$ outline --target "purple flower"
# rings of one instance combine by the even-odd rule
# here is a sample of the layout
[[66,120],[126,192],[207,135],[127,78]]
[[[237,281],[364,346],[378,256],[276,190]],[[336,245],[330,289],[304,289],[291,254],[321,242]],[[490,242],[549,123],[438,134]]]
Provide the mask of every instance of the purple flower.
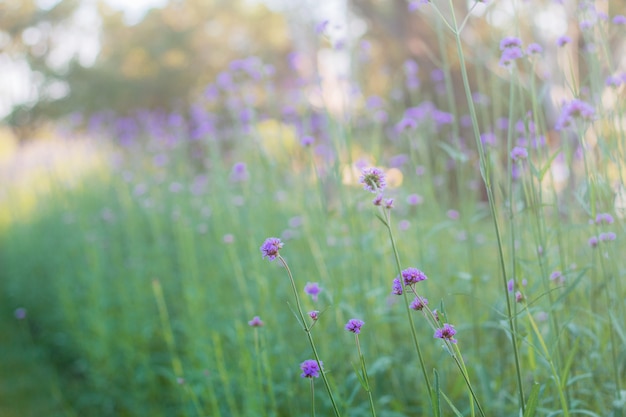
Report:
[[382,205],[382,201],[383,197],[382,194],[378,194],[372,201],[373,205],[377,206],[381,206]]
[[318,296],[321,291],[321,287],[320,289],[318,282],[307,282],[307,283],[304,288],[305,293],[309,294],[312,298],[314,302],[318,300]]
[[394,278],[392,286],[392,293],[395,295],[402,295],[403,291],[402,283],[401,282],[399,278]]
[[233,165],[231,172],[231,181],[238,182],[246,181],[249,177],[249,173],[248,173],[246,164],[243,162],[238,162]]
[[267,257],[269,261],[273,261],[279,254],[279,250],[284,246],[283,242],[279,238],[271,237],[266,239],[260,249],[263,254],[263,258]]
[[598,224],[606,223],[607,224],[611,224],[614,222],[614,218],[608,213],[601,213],[596,216],[595,223]]
[[512,292],[515,286],[515,283],[513,279],[510,279],[507,283],[507,288],[509,292]]
[[329,24],[329,20],[324,20],[315,25],[315,33],[319,35],[320,34],[324,33],[326,29]]
[[25,308],[19,307],[21,308],[17,308],[14,312],[14,315],[17,320],[23,320],[26,318],[27,314],[27,310]]
[[360,330],[364,323],[363,321],[356,319],[350,319],[345,326],[345,329],[356,334],[360,334]]
[[254,327],[260,327],[264,325],[264,323],[260,318],[259,316],[254,316],[252,320],[248,321],[249,326]]
[[600,233],[598,237],[599,241],[614,241],[616,238],[616,234],[612,232],[608,232],[604,233]]
[[578,99],[573,99],[563,105],[561,112],[556,122],[555,129],[558,131],[570,126],[574,121],[577,118],[587,121],[592,121],[595,114],[594,108],[590,104]]
[[528,158],[528,153],[527,149],[522,147],[516,146],[511,151],[510,156],[512,160],[516,161],[526,159]]
[[411,195],[407,196],[407,203],[410,205],[418,205],[422,203],[423,201],[423,197],[417,194],[409,194]]
[[452,209],[448,210],[447,213],[446,213],[449,219],[450,218],[452,220],[458,220],[460,216],[460,214],[457,210]]
[[392,198],[388,198],[390,199],[386,199],[384,203],[385,207],[385,208],[390,209],[394,207],[394,199]]
[[615,15],[612,20],[613,24],[620,25],[626,25],[626,16],[622,15]]
[[588,241],[589,246],[593,248],[597,247],[598,243],[598,238],[596,236],[592,236]]
[[523,294],[519,291],[516,291],[515,296],[516,301],[517,303],[521,303],[524,299],[524,298]]
[[320,371],[320,365],[324,366],[321,360],[319,365],[315,359],[306,360],[299,365],[302,371],[301,378],[318,378]]
[[517,48],[521,48],[522,46],[522,42],[519,38],[515,37],[506,37],[501,40],[500,45],[500,50],[503,51],[507,49]]
[[531,55],[540,54],[543,52],[543,48],[538,44],[536,43],[533,43],[529,44],[526,50],[527,55]]
[[386,185],[385,174],[381,169],[374,167],[362,169],[362,174],[359,180],[360,183],[364,185],[364,189],[373,193],[377,193],[381,192],[385,189]]
[[563,284],[565,280],[565,278],[560,270],[554,270],[550,275],[550,280],[553,282],[557,282],[558,280],[558,283]]
[[442,339],[447,340],[453,343],[457,343],[457,340],[453,337],[456,333],[454,326],[447,323],[445,323],[442,327],[435,330],[435,332],[434,337]]
[[315,310],[308,312],[309,317],[313,320],[316,321],[317,321],[319,317],[319,311]]
[[428,306],[428,301],[427,299],[422,297],[416,296],[414,300],[411,302],[409,307],[414,310],[419,311],[423,310],[423,309],[427,304]]
[[303,147],[307,147],[312,145],[314,142],[314,138],[311,136],[303,136],[301,139],[301,144]]
[[411,285],[416,283],[427,279],[427,276],[420,270],[416,268],[411,268],[404,269],[401,273],[405,285]]
[[523,56],[523,52],[520,48],[517,47],[513,48],[508,48],[503,50],[499,63],[500,66],[507,68],[511,67],[514,61],[522,57]]
[[565,35],[563,35],[558,38],[556,42],[559,47],[562,47],[572,42],[572,40],[569,36]]

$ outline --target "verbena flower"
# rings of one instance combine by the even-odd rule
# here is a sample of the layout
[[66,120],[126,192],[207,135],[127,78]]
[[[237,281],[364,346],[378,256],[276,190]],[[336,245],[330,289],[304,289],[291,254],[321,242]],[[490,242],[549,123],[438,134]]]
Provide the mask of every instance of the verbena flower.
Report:
[[271,237],[266,239],[260,249],[263,254],[263,258],[267,257],[269,261],[273,261],[279,254],[279,250],[284,246],[283,242],[279,238]]
[[550,275],[550,279],[551,281],[556,283],[557,281],[559,284],[563,284],[565,282],[565,278],[560,270],[554,270]]
[[422,203],[424,199],[423,198],[423,197],[417,194],[410,194],[407,198],[406,200],[409,205],[418,205]]
[[427,279],[427,276],[420,270],[416,268],[411,267],[404,270],[401,273],[405,285],[411,285],[416,283]]
[[437,328],[435,331],[434,337],[450,341],[452,343],[457,343],[457,340],[453,337],[456,333],[454,326],[447,323],[445,323],[442,328]]
[[423,309],[427,304],[428,306],[428,301],[426,298],[422,297],[416,296],[414,300],[411,302],[409,307],[414,310],[419,311],[423,310]]
[[392,293],[395,295],[402,295],[403,291],[402,283],[401,282],[399,278],[394,278],[392,286]]
[[529,44],[526,50],[527,55],[535,55],[540,54],[543,52],[543,48],[538,44],[536,43],[533,43]]
[[394,199],[392,198],[388,198],[390,199],[386,199],[384,203],[385,207],[385,208],[390,209],[394,207]]
[[601,223],[611,224],[615,221],[611,214],[607,213],[600,213],[596,216],[595,223],[598,224],[603,224]]
[[358,319],[350,319],[345,326],[345,329],[356,334],[359,334],[360,332],[361,327],[363,326],[364,322]]
[[596,236],[592,236],[592,237],[588,239],[588,243],[590,247],[594,248],[597,247],[598,243],[598,238]]
[[500,45],[500,50],[503,51],[507,49],[517,48],[521,48],[522,44],[522,40],[516,37],[506,37],[501,40]]
[[523,57],[523,52],[521,48],[508,48],[503,50],[502,54],[500,58],[499,65],[505,68],[510,68],[513,64],[514,61],[522,57]]
[[[299,365],[302,371],[301,378],[318,378],[320,373],[320,367],[317,362],[317,361],[313,359],[308,359],[310,360],[306,360]],[[322,362],[319,363],[323,366]]]
[[307,283],[304,288],[304,291],[312,297],[313,301],[317,301],[318,300],[318,296],[321,291],[321,287],[320,289],[318,282],[307,282]]
[[593,121],[595,114],[595,110],[592,105],[579,99],[573,99],[563,105],[555,126],[556,131],[562,130],[572,125],[577,118],[585,121]]
[[380,193],[385,189],[386,185],[385,174],[380,168],[373,167],[363,169],[359,182],[364,185],[364,189],[373,193]]
[[616,234],[612,232],[607,232],[603,233],[600,233],[598,237],[599,241],[614,241],[616,238]]
[[613,24],[620,25],[626,25],[626,16],[622,15],[615,15],[612,20]]
[[519,303],[523,302],[524,301],[524,297],[522,293],[520,291],[516,291],[515,296],[516,302]]
[[252,320],[248,321],[249,326],[254,327],[261,327],[265,324],[264,323],[260,318],[259,316],[254,316]]
[[512,160],[516,161],[526,159],[528,158],[528,152],[526,148],[518,146],[515,146],[511,151],[510,156]]
[[515,287],[515,283],[513,279],[510,279],[507,283],[507,288],[509,292],[511,292],[513,291]]
[[382,204],[383,197],[382,194],[378,194],[372,201],[372,203],[376,206],[381,206]]
[[572,40],[569,36],[565,35],[563,35],[558,38],[556,42],[559,47],[562,47],[572,42]]
[[319,311],[315,310],[308,312],[309,317],[313,320],[316,321],[317,321],[319,317]]

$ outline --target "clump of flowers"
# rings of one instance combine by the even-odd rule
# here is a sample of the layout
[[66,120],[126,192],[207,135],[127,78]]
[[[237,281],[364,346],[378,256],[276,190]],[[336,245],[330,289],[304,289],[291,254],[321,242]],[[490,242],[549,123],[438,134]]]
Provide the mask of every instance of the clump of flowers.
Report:
[[443,327],[435,329],[434,337],[449,341],[449,342],[457,344],[457,340],[453,337],[456,333],[454,326],[447,323],[444,323]]
[[318,378],[320,375],[320,364],[323,366],[323,364],[321,361],[319,365],[316,360],[310,359],[306,360],[299,365],[302,371],[301,376],[303,378]]
[[266,239],[260,248],[264,258],[268,258],[269,261],[273,261],[279,255],[279,251],[284,245],[282,241],[279,238],[271,237]]
[[362,320],[357,319],[350,319],[345,326],[346,330],[359,335],[361,327],[365,324]]
[[414,300],[410,303],[410,308],[417,311],[421,311],[428,305],[428,301],[425,297],[416,296]]
[[426,280],[427,276],[420,270],[416,268],[411,267],[403,270],[401,274],[403,279],[406,286],[415,284],[418,282]]
[[584,121],[593,121],[595,114],[595,110],[592,105],[579,99],[573,99],[563,105],[561,112],[554,128],[558,131],[562,130],[572,125],[577,118]]
[[512,160],[514,161],[523,160],[528,158],[528,152],[526,148],[518,146],[515,146],[511,151],[510,155]]
[[519,38],[515,37],[506,37],[501,40],[500,45],[500,49],[502,52],[499,63],[501,67],[510,68],[515,60],[523,57],[524,53],[522,49],[522,42]]
[[265,324],[264,323],[260,318],[259,316],[254,316],[252,320],[248,321],[249,326],[254,327],[261,327]]

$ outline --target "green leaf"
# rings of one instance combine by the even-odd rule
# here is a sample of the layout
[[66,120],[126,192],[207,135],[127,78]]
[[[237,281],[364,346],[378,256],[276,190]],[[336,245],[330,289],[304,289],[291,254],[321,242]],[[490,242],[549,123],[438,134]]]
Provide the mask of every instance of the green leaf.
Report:
[[541,390],[541,387],[539,383],[534,383],[531,389],[531,392],[528,399],[523,417],[534,417],[536,409],[538,405],[539,399],[539,394]]

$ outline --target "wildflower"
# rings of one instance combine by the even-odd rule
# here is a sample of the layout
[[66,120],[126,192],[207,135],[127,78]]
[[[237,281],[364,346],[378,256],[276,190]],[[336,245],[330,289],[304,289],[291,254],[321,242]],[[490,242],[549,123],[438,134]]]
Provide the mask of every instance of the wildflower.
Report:
[[248,173],[246,164],[243,162],[239,162],[234,164],[231,171],[231,175],[230,177],[232,182],[241,182],[246,181],[249,177],[249,173]]
[[520,48],[521,48],[522,44],[522,42],[519,38],[515,37],[506,37],[501,40],[500,45],[500,50],[503,51],[507,49]]
[[524,301],[524,297],[522,293],[520,291],[516,291],[515,296],[516,302],[519,303],[523,302]]
[[329,20],[324,20],[315,25],[315,33],[319,35],[325,32],[327,27],[329,24]]
[[392,198],[390,198],[385,200],[385,208],[390,209],[394,207],[393,202],[394,204],[394,199]]
[[299,365],[302,371],[301,378],[318,378],[320,371],[320,365],[324,364],[320,361],[319,365],[316,360],[310,359],[306,360]]
[[572,40],[569,36],[565,35],[558,37],[556,44],[560,47],[562,47],[572,42]]
[[598,243],[598,238],[596,236],[592,236],[588,241],[589,246],[593,248],[597,247]]
[[345,329],[356,334],[360,334],[360,330],[364,323],[363,321],[356,319],[350,319],[345,326]]
[[259,316],[254,316],[252,320],[248,321],[249,326],[254,327],[261,327],[265,324],[264,323],[260,318]]
[[308,312],[309,317],[313,320],[316,321],[317,321],[319,317],[319,311],[315,310]]
[[457,343],[457,340],[453,337],[456,333],[454,326],[447,323],[445,323],[442,327],[435,330],[435,332],[434,337],[450,341],[452,343]]
[[510,68],[515,60],[521,58],[523,55],[523,51],[519,48],[509,48],[504,50],[503,51],[499,63],[499,65],[505,68]]
[[558,281],[559,284],[563,284],[565,282],[565,278],[562,273],[561,271],[557,270],[555,271],[553,271],[550,275],[550,279],[551,281],[556,283]]
[[427,299],[422,297],[416,296],[414,300],[411,303],[409,307],[412,309],[417,311],[421,311],[427,304],[428,306],[428,301]]
[[577,118],[587,121],[592,121],[595,114],[594,108],[590,104],[578,99],[575,99],[564,104],[556,123],[555,128],[558,131],[570,126],[574,121]]
[[386,182],[384,173],[380,168],[373,167],[363,169],[359,182],[364,185],[364,189],[373,193],[382,192],[386,186]]
[[382,201],[383,197],[382,194],[380,194],[372,200],[372,203],[376,206],[380,206],[382,205]]
[[307,147],[311,146],[314,142],[314,138],[311,136],[303,136],[300,142],[303,147]]
[[452,209],[448,210],[447,213],[446,213],[449,219],[450,218],[452,220],[458,220],[460,216],[460,214],[457,210]]
[[515,286],[515,283],[513,279],[510,279],[507,283],[507,288],[509,292],[512,292]]
[[14,315],[17,320],[23,320],[26,318],[27,314],[27,310],[25,308],[19,307],[21,308],[17,308],[14,312]]
[[543,48],[538,44],[536,43],[533,43],[529,44],[526,50],[527,55],[537,55],[542,53],[543,52]]
[[392,286],[392,293],[395,295],[402,295],[403,291],[403,288],[401,282],[399,278],[394,278]]
[[626,25],[626,16],[622,15],[615,15],[612,20],[613,24],[618,25]]
[[600,213],[596,216],[595,223],[598,224],[603,224],[601,223],[611,224],[614,222],[614,218],[608,213]]
[[304,288],[304,291],[312,297],[313,301],[317,301],[318,300],[318,296],[321,291],[321,288],[320,288],[318,283],[316,282],[310,283],[312,282],[307,282],[307,283]]
[[398,224],[398,229],[402,231],[408,230],[410,226],[410,222],[407,220],[401,220]]
[[616,234],[612,232],[608,232],[604,233],[600,233],[598,237],[599,241],[614,241],[616,238]]
[[411,195],[407,196],[407,203],[410,205],[418,205],[422,203],[423,201],[423,197],[417,194],[409,194]]
[[411,285],[416,283],[427,279],[427,276],[420,270],[416,268],[411,267],[402,271],[401,274],[404,280],[404,285]]
[[522,147],[516,146],[511,151],[510,156],[512,160],[516,161],[526,159],[528,158],[528,153],[527,149]]
[[269,261],[273,261],[279,254],[279,250],[284,246],[283,242],[279,238],[271,237],[266,239],[260,249],[263,254],[263,258],[267,257]]

